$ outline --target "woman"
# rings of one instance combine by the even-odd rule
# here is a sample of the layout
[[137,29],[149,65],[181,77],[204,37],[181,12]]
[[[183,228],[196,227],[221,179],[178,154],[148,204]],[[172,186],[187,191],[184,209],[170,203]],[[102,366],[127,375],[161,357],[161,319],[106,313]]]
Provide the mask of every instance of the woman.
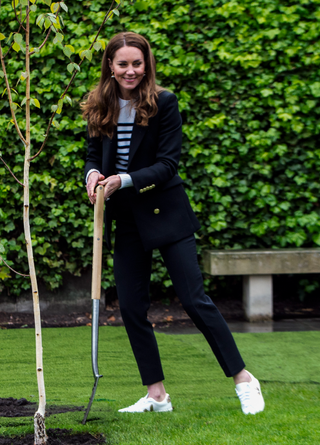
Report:
[[258,381],[244,369],[244,364],[225,321],[209,297],[204,293],[201,273],[197,261],[194,232],[199,229],[199,224],[191,208],[177,172],[182,140],[181,119],[175,95],[155,84],[155,61],[147,39],[137,34],[129,32],[118,34],[111,39],[103,56],[100,82],[82,105],[84,118],[88,120],[88,152],[85,169],[85,175],[89,200],[93,204],[96,198],[94,190],[98,183],[105,186],[106,211],[105,216],[107,245],[110,249],[110,232],[112,219],[116,221],[114,256],[114,271],[121,313],[137,363],[143,384],[147,386],[147,395],[131,406],[118,410],[122,412],[172,411],[172,404],[163,384],[164,379],[157,345],[151,324],[146,317],[150,304],[148,291],[151,271],[152,249],[159,248],[173,283],[176,292],[185,310],[207,340],[227,377],[233,377],[243,412],[254,414],[264,409],[264,403]]

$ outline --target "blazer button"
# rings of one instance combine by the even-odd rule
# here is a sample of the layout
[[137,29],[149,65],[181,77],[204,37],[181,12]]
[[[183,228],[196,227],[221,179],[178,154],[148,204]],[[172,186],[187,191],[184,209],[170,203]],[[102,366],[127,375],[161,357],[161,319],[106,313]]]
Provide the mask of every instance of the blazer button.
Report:
[[142,189],[140,189],[140,193],[143,193],[145,191]]
[[160,212],[161,211],[157,208],[155,209],[154,210],[154,214],[159,214]]

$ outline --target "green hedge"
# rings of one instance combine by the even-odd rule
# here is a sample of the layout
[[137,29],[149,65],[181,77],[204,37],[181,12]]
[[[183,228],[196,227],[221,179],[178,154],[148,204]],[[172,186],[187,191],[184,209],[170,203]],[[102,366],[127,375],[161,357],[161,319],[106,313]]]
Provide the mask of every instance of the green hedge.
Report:
[[[320,129],[320,0],[246,0],[232,1],[214,0],[174,1],[150,0],[124,3],[120,10],[120,18],[115,16],[103,32],[105,42],[116,32],[130,30],[143,34],[150,40],[157,60],[158,82],[177,94],[182,115],[184,140],[180,171],[193,206],[203,227],[197,234],[199,250],[209,247],[225,249],[314,246],[320,245],[319,175],[320,163],[319,133]],[[31,223],[38,276],[53,290],[62,284],[62,271],[78,275],[91,264],[93,216],[82,181],[85,152],[85,124],[81,119],[78,104],[83,96],[98,81],[102,52],[95,52],[91,64],[85,62],[70,94],[74,102],[73,106],[66,106],[59,118],[60,129],[52,132],[46,149],[31,167]],[[51,105],[57,102],[70,76],[66,69],[67,62],[60,45],[49,43],[46,48],[34,56],[32,67],[32,95],[41,102],[41,110],[33,108],[32,120],[33,152],[38,148],[48,120]],[[28,272],[22,225],[22,204],[20,188],[0,164],[0,249],[12,266],[21,272]],[[68,14],[64,14],[66,27],[65,43],[73,44],[77,52],[88,47],[103,16],[104,0],[70,2]],[[0,144],[4,158],[20,179],[23,171],[23,150],[9,122],[8,103],[4,97],[0,102]],[[14,295],[29,287],[29,281],[8,272],[8,268],[0,267],[0,291],[6,288]],[[16,28],[11,9],[11,1],[3,1],[0,14],[1,32],[7,35]],[[153,281],[169,287],[170,282],[159,256],[156,252]],[[13,54],[9,69],[12,79],[17,79],[22,66],[18,55]],[[105,267],[103,287],[114,285],[111,267]],[[39,28],[35,26],[33,31],[34,47],[43,40]],[[112,266],[112,256],[105,251],[105,263]],[[24,86],[21,82],[17,88],[22,95]]]

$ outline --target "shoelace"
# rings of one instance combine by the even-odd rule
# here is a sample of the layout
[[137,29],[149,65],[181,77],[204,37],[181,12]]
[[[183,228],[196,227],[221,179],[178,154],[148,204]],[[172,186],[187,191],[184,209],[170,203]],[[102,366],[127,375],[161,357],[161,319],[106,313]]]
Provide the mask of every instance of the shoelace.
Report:
[[241,392],[236,390],[236,391],[241,403],[244,407],[248,407],[250,404],[250,389],[248,386],[248,389]]

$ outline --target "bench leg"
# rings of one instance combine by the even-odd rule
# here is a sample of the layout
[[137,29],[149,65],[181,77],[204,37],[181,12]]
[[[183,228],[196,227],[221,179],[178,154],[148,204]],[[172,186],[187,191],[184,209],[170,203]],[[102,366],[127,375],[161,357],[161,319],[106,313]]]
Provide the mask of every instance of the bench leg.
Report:
[[245,315],[248,321],[253,322],[267,320],[271,320],[273,316],[273,296],[272,275],[252,275],[250,276],[243,276],[243,303]]

